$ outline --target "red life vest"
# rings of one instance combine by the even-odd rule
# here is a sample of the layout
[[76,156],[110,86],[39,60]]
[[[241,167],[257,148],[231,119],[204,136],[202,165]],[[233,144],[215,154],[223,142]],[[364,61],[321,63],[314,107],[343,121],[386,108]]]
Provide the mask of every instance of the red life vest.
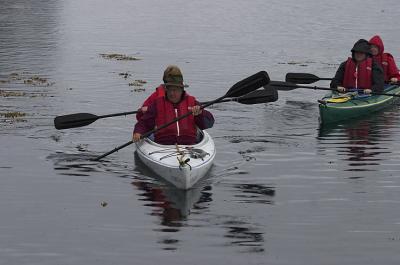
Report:
[[[156,89],[156,91],[151,94],[144,102],[142,106],[143,107],[148,107],[154,103],[157,98],[161,98],[165,96],[165,85],[161,84]],[[136,114],[136,119],[139,120],[141,119],[144,114],[141,111]]]
[[[193,114],[188,116],[182,119],[159,131],[155,135],[155,142],[161,143],[171,139],[176,139],[176,143],[187,142],[196,142],[196,135],[197,131]],[[159,127],[171,121],[176,118],[185,114],[190,111],[189,107],[193,107],[196,103],[195,98],[187,94],[186,94],[183,99],[179,102],[175,108],[174,104],[167,100],[165,96],[156,100],[156,108],[157,112],[156,119],[156,127]]]
[[165,96],[165,86],[166,85],[162,84],[156,88],[157,98],[160,98]]
[[374,60],[382,66],[384,73],[384,77],[386,82],[388,82],[390,80],[389,71],[389,57],[392,57],[392,55],[387,53],[383,53],[376,56],[374,56]]
[[372,59],[368,58],[357,65],[359,66],[356,68],[356,64],[353,59],[349,57],[346,63],[344,76],[343,81],[343,87],[348,88],[371,89],[372,85]]

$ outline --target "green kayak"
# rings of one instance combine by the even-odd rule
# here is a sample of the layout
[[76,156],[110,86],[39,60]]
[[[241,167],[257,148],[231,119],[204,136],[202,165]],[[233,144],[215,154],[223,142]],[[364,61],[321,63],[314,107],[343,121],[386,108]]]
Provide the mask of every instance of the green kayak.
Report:
[[[391,105],[400,100],[400,97],[396,97],[379,95],[358,95],[350,93],[342,95],[338,95],[335,91],[327,95],[319,101],[320,121],[321,125],[334,123],[340,121],[359,117],[367,115],[373,112],[379,111]],[[400,94],[400,85],[389,85],[385,87],[384,93],[396,94]]]

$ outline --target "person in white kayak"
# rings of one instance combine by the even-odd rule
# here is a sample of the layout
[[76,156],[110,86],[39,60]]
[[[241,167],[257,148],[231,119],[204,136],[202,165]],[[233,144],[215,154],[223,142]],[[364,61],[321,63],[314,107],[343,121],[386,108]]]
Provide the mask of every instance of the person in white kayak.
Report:
[[167,145],[179,144],[188,145],[192,145],[197,143],[197,128],[202,130],[207,129],[212,127],[214,123],[214,117],[210,112],[201,108],[199,103],[194,97],[190,95],[184,90],[183,77],[181,70],[176,66],[168,66],[164,75],[165,95],[156,98],[152,104],[148,106],[148,109],[138,121],[135,126],[132,139],[135,143],[140,140],[143,134],[157,127],[159,127],[190,111],[194,114],[184,118],[171,125],[156,132],[154,136],[155,142],[160,144]]

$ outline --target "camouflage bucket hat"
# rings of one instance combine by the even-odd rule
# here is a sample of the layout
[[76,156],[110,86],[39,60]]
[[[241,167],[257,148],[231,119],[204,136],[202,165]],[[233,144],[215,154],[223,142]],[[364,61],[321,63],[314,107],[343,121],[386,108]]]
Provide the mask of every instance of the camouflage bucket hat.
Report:
[[164,72],[163,79],[165,85],[168,86],[176,86],[184,88],[185,86],[183,82],[183,76],[181,71],[178,66],[173,65],[169,65]]

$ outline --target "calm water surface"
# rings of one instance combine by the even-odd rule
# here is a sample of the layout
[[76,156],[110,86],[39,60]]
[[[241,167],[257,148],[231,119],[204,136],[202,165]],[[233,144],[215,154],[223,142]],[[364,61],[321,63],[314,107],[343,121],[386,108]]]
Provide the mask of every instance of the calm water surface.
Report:
[[[88,160],[129,140],[135,117],[118,117],[100,120],[86,127],[61,131],[54,130],[53,119],[58,115],[79,112],[106,114],[136,109],[161,81],[162,72],[167,64],[178,64],[183,70],[189,92],[201,100],[211,100],[224,94],[232,84],[260,70],[266,70],[273,80],[283,80],[286,72],[309,72],[325,77],[333,76],[338,64],[346,58],[354,42],[378,33],[385,41],[386,49],[399,59],[398,12],[400,4],[397,0],[373,1],[238,1],[70,0],[66,1],[0,0],[0,7],[0,203],[0,264],[345,264],[400,264],[400,111],[398,105],[361,120],[343,123],[327,128],[319,128],[317,99],[323,96],[323,92],[302,89],[280,93],[280,100],[271,104],[248,106],[231,103],[218,104],[211,108],[217,122],[209,132],[214,138],[218,153],[212,170],[196,188],[186,192],[177,190],[148,171],[134,155],[134,147],[126,148],[99,163]],[[101,57],[102,53],[122,53],[142,59],[135,61],[108,60]],[[136,80],[145,80],[144,92],[128,84]],[[126,78],[119,73],[129,73]]]

